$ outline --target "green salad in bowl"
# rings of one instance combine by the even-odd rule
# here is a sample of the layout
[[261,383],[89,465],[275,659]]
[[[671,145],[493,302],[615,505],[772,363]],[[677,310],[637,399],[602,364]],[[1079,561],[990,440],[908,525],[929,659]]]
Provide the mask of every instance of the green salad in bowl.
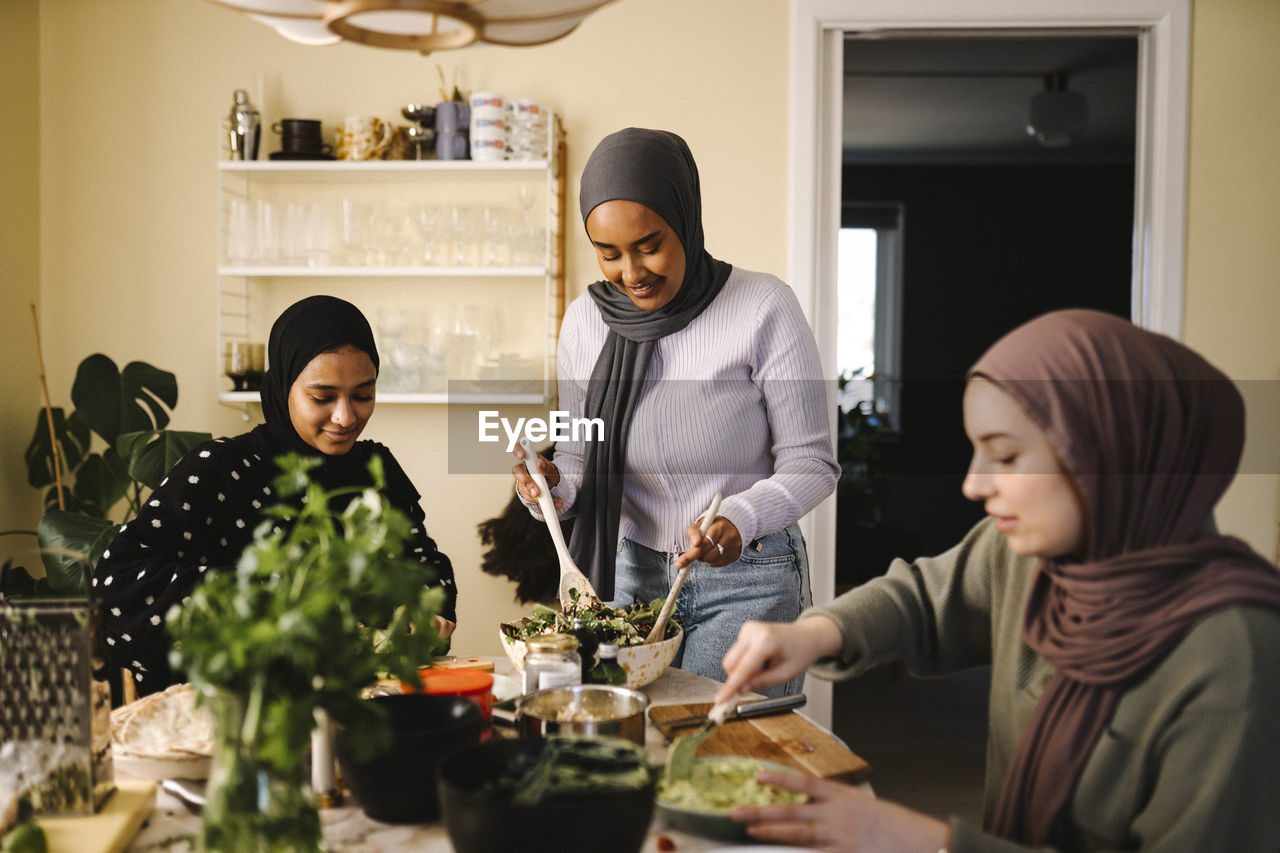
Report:
[[583,602],[575,594],[572,605],[563,611],[536,604],[528,616],[500,625],[500,636],[504,650],[515,667],[523,671],[526,638],[546,633],[572,633],[575,619],[582,619],[584,629],[591,631],[600,643],[614,643],[619,646],[617,661],[627,675],[626,686],[635,689],[653,682],[667,669],[679,648],[684,635],[675,619],[668,619],[662,639],[646,646],[645,640],[660,614],[664,600],[660,598],[648,603],[636,602],[625,608],[613,608],[596,601]]

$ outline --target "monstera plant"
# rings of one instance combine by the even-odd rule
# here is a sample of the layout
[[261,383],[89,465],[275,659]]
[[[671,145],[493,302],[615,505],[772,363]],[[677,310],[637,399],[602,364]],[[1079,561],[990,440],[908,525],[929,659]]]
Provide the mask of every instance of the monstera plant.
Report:
[[[84,359],[78,367],[70,395],[75,407],[68,415],[61,407],[41,408],[32,439],[25,452],[29,485],[45,491],[45,512],[36,531],[46,578],[37,583],[25,570],[7,567],[0,592],[48,592],[64,595],[84,594],[86,568],[92,569],[122,523],[135,516],[148,492],[157,487],[171,466],[190,448],[210,438],[210,434],[166,429],[178,398],[176,375],[143,362],[130,362],[122,370],[106,355],[94,354]],[[93,449],[94,434],[106,445],[99,450]]]

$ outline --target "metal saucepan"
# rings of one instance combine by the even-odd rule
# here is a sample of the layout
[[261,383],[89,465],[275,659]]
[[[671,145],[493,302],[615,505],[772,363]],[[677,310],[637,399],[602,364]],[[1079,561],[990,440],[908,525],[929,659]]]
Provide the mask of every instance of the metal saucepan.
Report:
[[546,688],[520,697],[516,702],[515,725],[521,737],[542,737],[552,735],[607,736],[619,737],[643,746],[645,741],[645,716],[650,700],[645,694],[627,687],[593,684]]

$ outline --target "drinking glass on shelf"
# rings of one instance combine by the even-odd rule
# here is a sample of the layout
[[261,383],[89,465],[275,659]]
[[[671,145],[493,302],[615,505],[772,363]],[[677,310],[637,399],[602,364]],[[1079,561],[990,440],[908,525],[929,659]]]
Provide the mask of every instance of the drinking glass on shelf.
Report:
[[283,264],[289,266],[300,266],[306,263],[306,234],[308,222],[308,210],[306,205],[291,201],[284,208],[281,227],[281,243],[280,259]]
[[452,258],[452,265],[459,267],[470,266],[474,253],[475,217],[471,208],[464,204],[455,204],[449,210],[448,228],[453,247]]
[[376,313],[376,340],[379,351],[384,354],[378,376],[378,389],[385,393],[396,393],[402,391],[401,380],[403,359],[400,354],[403,343],[407,318],[403,310],[393,306],[380,306]]
[[522,213],[522,221],[525,226],[531,225],[531,214],[534,201],[534,188],[527,183],[521,183],[518,188],[518,203]]
[[236,340],[225,342],[224,355],[224,372],[233,382],[233,391],[252,391],[260,388],[265,366],[265,344]]
[[365,264],[372,266],[384,266],[395,262],[399,254],[398,235],[398,222],[390,206],[383,202],[376,202],[366,206],[367,224],[365,235]]
[[280,211],[274,204],[259,199],[257,203],[257,252],[256,259],[259,263],[268,265],[276,263],[280,260],[281,240],[281,232]]
[[249,351],[249,368],[245,375],[246,391],[259,391],[265,374],[265,343],[257,342],[248,343]]
[[510,247],[511,227],[508,221],[507,211],[500,207],[490,205],[483,208],[482,221],[481,266],[490,267],[506,266],[510,261]]
[[317,202],[309,205],[305,236],[305,251],[307,265],[314,267],[328,266],[333,262],[333,252],[337,227],[337,213],[331,205]]
[[418,224],[423,243],[422,262],[429,266],[441,266],[448,264],[448,236],[445,225],[445,210],[438,205],[423,204],[418,207]]
[[482,346],[482,341],[485,330],[473,302],[454,306],[454,320],[453,331],[448,349],[448,380],[467,380],[474,379]]
[[369,215],[367,206],[352,199],[344,198],[340,204],[341,243],[343,250],[343,264],[360,267],[366,263],[365,250],[369,225]]
[[546,230],[534,225],[523,225],[514,239],[513,254],[518,255],[518,260],[513,260],[514,265],[521,266],[543,267],[546,263]]
[[419,226],[417,205],[399,205],[394,208],[395,253],[394,264],[398,267],[422,265],[425,254],[425,240]]
[[256,255],[256,240],[257,234],[256,209],[247,201],[240,199],[232,199],[227,206],[226,239],[226,262],[231,265],[242,265],[253,260]]
[[448,367],[452,329],[452,309],[435,309],[424,326],[423,357],[421,368],[421,387],[425,393],[441,393],[447,391]]

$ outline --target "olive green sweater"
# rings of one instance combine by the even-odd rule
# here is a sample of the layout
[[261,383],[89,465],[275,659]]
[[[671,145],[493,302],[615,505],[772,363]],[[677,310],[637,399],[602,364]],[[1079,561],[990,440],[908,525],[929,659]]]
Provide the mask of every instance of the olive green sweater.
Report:
[[[1235,605],[1205,616],[1153,669],[1124,693],[1109,724],[1087,760],[1070,801],[1068,851],[1167,851],[1177,853],[1280,851],[1280,660],[1280,611]],[[1020,627],[1036,561],[1014,555],[989,519],[978,524],[959,545],[938,557],[894,562],[885,575],[846,593],[830,605],[805,612],[827,615],[841,627],[845,641],[841,657],[819,660],[810,673],[828,679],[849,678],[889,660],[901,660],[917,675],[945,674],[970,666],[991,664],[991,677],[984,812],[989,821],[1022,732],[1054,668],[1023,644]],[[952,818],[952,853],[1030,849],[991,836],[965,821]]]

